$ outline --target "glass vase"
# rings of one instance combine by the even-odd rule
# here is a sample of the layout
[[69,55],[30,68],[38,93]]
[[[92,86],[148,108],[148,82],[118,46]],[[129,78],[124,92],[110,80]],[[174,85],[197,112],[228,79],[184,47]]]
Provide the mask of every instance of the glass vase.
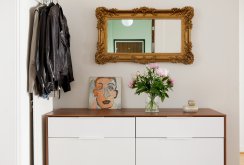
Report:
[[150,94],[147,94],[146,99],[145,112],[159,112],[159,98],[158,96],[154,96]]

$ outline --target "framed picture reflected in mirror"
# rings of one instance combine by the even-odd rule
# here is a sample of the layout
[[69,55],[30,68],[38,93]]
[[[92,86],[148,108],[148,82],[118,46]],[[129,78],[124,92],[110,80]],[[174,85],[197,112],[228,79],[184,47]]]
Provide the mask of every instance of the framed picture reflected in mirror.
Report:
[[113,50],[114,48],[113,52],[116,53],[144,53],[145,51],[145,39],[114,39]]

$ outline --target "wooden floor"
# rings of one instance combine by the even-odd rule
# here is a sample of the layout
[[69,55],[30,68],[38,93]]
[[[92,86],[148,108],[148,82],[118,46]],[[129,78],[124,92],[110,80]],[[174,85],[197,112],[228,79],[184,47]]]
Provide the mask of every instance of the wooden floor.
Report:
[[240,165],[244,165],[244,152],[242,155],[241,153],[240,161]]

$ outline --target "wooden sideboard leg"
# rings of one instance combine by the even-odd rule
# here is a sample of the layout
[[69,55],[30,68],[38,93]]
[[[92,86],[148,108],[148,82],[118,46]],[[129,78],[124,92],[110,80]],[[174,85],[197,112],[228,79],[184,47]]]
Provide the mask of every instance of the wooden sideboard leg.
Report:
[[45,165],[47,165],[49,164],[48,161],[49,163],[48,158],[48,116],[45,116],[45,136],[44,134],[45,140],[45,149],[44,147],[45,154],[44,155]]
[[226,115],[224,118],[224,165],[227,165],[227,153],[226,155],[227,149],[227,141],[226,138],[227,140],[226,134],[227,136],[227,130],[226,119]]

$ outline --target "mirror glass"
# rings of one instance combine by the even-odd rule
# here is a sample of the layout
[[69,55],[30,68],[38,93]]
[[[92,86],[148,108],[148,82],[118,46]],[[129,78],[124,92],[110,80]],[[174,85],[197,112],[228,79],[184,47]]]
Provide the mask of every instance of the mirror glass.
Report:
[[182,31],[181,23],[181,19],[109,19],[107,22],[107,49],[108,53],[180,53],[182,48],[181,41],[181,29]]

